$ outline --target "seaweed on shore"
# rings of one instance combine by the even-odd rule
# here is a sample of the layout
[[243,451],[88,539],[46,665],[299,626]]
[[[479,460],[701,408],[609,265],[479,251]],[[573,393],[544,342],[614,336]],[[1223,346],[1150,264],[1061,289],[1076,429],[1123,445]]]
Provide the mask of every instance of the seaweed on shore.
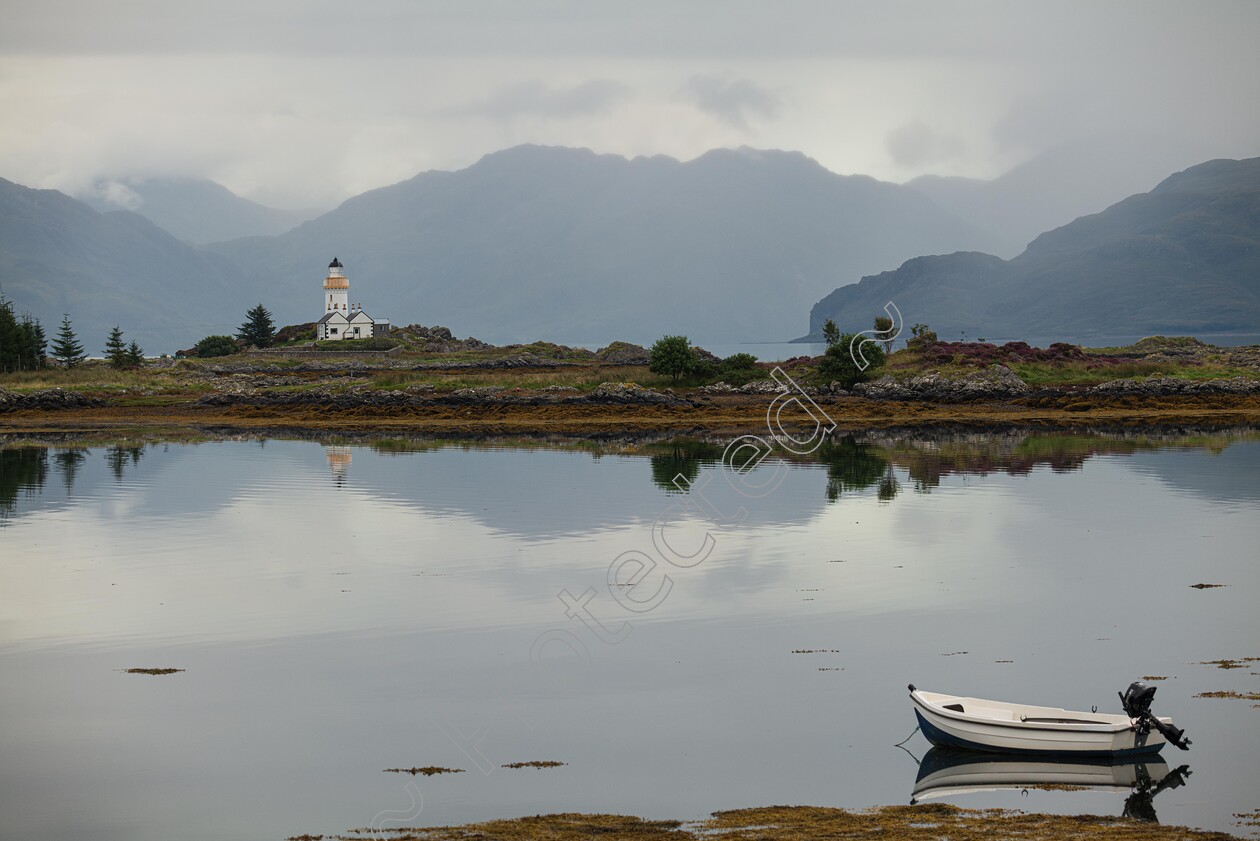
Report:
[[164,667],[160,668],[144,668],[134,667],[123,670],[129,674],[162,675],[168,675],[185,671],[185,669],[179,668]]
[[[1022,841],[1058,841],[1062,839],[1132,841],[1236,841],[1237,835],[1150,823],[1124,817],[1037,814],[1003,809],[966,809],[942,803],[907,806],[888,806],[865,810],[802,806],[775,806],[716,812],[708,819],[685,823],[675,820],[651,820],[621,815],[565,813],[496,820],[461,826],[415,827],[384,830],[392,841],[467,841],[474,838],[489,841],[573,841],[595,837],[608,841],[691,841],[720,838],[730,841],[818,841],[837,838],[889,841],[918,841],[925,838],[948,838],[952,841],[973,841],[1018,838]],[[338,837],[338,841],[359,841],[380,837],[380,829],[362,828]],[[1247,821],[1251,813],[1235,816]]]
[[502,765],[501,767],[507,769],[536,768],[551,768],[564,766],[568,763],[553,760],[541,761],[536,761],[515,762]]

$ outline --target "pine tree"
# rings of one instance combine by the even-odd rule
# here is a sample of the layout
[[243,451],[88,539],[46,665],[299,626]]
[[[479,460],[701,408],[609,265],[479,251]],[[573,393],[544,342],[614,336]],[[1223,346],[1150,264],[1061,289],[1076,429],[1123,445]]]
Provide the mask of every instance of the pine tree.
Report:
[[254,308],[250,309],[247,313],[247,320],[238,330],[237,337],[247,345],[252,345],[259,348],[269,347],[274,342],[275,330],[271,314],[261,302]]
[[57,337],[52,346],[52,356],[60,361],[67,367],[74,367],[86,358],[82,346],[73,330],[69,314],[63,314],[63,321]]
[[141,367],[144,363],[144,353],[136,341],[132,339],[126,351],[126,362],[129,367]]
[[12,305],[6,299],[0,298],[0,370],[5,372],[19,369],[20,351],[20,340],[18,326],[13,316]]
[[123,340],[123,331],[116,325],[109,333],[104,351],[104,355],[113,367],[121,369],[128,364],[126,346]]
[[47,340],[44,331],[40,322],[29,315],[25,315],[19,327],[24,336],[30,369],[39,369],[46,367]]

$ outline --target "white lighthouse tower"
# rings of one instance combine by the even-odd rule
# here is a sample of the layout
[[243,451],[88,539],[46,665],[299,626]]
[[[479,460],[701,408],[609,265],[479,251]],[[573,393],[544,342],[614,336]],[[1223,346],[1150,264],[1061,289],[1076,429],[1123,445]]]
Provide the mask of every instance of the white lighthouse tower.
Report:
[[348,316],[349,290],[349,284],[344,272],[344,268],[338,258],[334,257],[328,268],[328,273],[323,285],[325,297],[325,313],[340,312]]
[[357,339],[387,335],[390,331],[390,323],[387,319],[374,320],[357,304],[349,304],[349,283],[344,271],[344,265],[335,257],[328,267],[328,272],[323,284],[324,314],[316,324],[316,338],[320,340]]

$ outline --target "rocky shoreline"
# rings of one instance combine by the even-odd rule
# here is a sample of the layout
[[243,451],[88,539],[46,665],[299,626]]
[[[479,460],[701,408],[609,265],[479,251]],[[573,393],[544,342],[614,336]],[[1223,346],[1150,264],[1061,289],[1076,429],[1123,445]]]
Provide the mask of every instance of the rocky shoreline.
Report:
[[[684,391],[651,389],[634,383],[603,383],[590,392],[559,385],[530,389],[484,386],[441,391],[431,385],[411,386],[402,390],[374,389],[362,382],[349,385],[329,383],[298,391],[285,391],[287,387],[310,384],[309,380],[290,374],[279,376],[251,376],[235,370],[212,371],[215,391],[187,402],[197,407],[321,407],[337,409],[443,406],[465,407],[571,405],[700,407],[719,397],[777,394],[785,390],[776,380],[757,380],[738,387],[721,382]],[[858,398],[876,403],[912,402],[954,404],[1071,398],[1078,399],[1128,397],[1153,398],[1200,396],[1260,397],[1260,379],[1240,376],[1210,380],[1164,377],[1112,380],[1088,387],[1068,386],[1033,389],[1005,366],[995,365],[987,370],[952,379],[932,372],[900,381],[888,376],[844,390],[838,387],[804,387],[801,391],[813,398]],[[24,393],[0,389],[0,414],[22,411],[53,412],[105,407],[124,400],[120,398],[103,398],[57,387]]]

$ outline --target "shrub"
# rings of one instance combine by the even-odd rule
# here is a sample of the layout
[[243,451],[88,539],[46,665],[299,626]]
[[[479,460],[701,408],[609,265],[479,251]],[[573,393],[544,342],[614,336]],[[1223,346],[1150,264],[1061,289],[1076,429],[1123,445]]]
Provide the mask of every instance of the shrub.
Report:
[[219,357],[234,354],[239,351],[238,343],[234,338],[224,335],[212,335],[204,338],[195,345],[193,350],[198,357],[203,358]]
[[649,370],[654,373],[670,376],[675,382],[680,377],[694,372],[697,367],[697,358],[687,336],[665,336],[655,342],[649,352]]
[[847,333],[840,336],[838,341],[828,347],[818,366],[818,372],[826,381],[837,381],[843,389],[849,389],[858,383],[870,379],[874,370],[882,366],[885,360],[885,354],[876,342],[868,344],[863,348],[863,354],[870,365],[863,370],[855,360],[850,348],[855,339],[860,340],[860,334]]

